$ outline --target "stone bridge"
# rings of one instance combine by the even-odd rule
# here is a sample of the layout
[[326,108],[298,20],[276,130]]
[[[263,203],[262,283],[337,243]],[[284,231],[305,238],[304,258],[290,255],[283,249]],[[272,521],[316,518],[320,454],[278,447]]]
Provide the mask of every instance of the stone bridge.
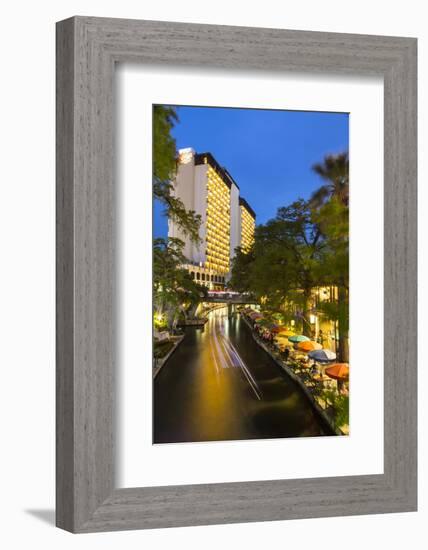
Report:
[[243,294],[223,292],[209,292],[207,297],[203,299],[204,302],[211,303],[233,304],[237,305],[254,304],[254,305],[259,303],[255,297],[248,294]]

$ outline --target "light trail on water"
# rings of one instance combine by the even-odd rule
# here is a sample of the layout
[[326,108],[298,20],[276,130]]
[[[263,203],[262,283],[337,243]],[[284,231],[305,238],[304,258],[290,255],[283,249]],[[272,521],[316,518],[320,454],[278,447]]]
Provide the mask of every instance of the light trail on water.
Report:
[[[224,327],[217,315],[216,315],[211,328],[215,347],[220,364],[223,368],[227,368],[231,367],[236,368],[240,368],[251,389],[258,400],[262,400],[262,393],[255,379],[254,379],[245,363],[235,347],[225,335]],[[213,355],[217,369],[218,364],[215,358],[215,353],[213,348]]]

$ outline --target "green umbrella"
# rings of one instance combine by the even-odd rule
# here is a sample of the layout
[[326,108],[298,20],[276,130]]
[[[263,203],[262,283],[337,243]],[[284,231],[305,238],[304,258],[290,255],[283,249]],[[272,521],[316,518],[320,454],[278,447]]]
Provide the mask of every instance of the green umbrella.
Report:
[[301,342],[308,341],[311,339],[303,335],[293,335],[288,337],[289,341],[294,342],[292,343],[297,343]]

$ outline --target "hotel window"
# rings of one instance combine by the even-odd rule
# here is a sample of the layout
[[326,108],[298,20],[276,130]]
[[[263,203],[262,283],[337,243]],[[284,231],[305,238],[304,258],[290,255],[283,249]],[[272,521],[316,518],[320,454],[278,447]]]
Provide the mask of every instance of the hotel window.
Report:
[[198,272],[197,271],[196,276],[197,280],[200,280],[200,273]]

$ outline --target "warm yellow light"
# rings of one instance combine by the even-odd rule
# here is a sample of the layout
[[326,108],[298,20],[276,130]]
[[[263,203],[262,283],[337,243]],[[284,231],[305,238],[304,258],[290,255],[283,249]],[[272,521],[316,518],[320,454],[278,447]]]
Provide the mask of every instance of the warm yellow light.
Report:
[[255,221],[246,208],[241,205],[240,211],[241,215],[241,247],[244,252],[247,252],[251,247],[254,241]]

